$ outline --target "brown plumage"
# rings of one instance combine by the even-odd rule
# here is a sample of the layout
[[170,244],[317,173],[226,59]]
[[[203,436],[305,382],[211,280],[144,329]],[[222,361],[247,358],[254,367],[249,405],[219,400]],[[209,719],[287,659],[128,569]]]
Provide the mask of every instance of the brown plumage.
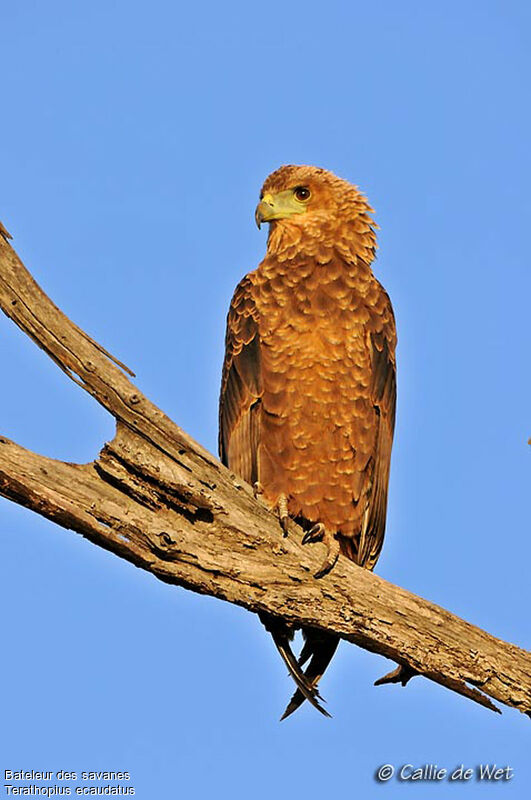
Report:
[[[312,166],[283,166],[266,179],[257,211],[257,222],[270,221],[266,258],[237,287],[229,310],[220,402],[220,453],[223,462],[258,489],[268,504],[282,515],[282,507],[307,530],[305,541],[324,540],[328,554],[319,576],[332,567],[339,551],[360,565],[372,570],[381,550],[385,528],[388,481],[395,412],[395,324],[390,299],[371,271],[376,242],[370,206],[356,187],[325,170]],[[306,698],[321,710],[316,686],[337,647],[337,637],[309,630],[299,665],[294,661],[289,642],[293,632],[280,620],[263,618],[299,687],[284,715],[292,712]],[[304,674],[300,666],[310,657],[310,665]]]

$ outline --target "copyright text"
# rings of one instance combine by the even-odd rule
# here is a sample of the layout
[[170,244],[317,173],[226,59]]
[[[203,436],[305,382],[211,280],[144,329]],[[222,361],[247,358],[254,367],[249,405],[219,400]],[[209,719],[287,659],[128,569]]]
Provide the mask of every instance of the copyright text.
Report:
[[391,764],[383,764],[377,768],[375,775],[376,781],[382,783],[394,779],[400,782],[439,782],[443,781],[456,782],[478,781],[491,782],[508,782],[514,777],[514,769],[508,765],[500,766],[496,764],[481,764],[473,766],[458,765],[452,769],[441,767],[436,764],[427,764],[421,765],[405,764],[396,766]]

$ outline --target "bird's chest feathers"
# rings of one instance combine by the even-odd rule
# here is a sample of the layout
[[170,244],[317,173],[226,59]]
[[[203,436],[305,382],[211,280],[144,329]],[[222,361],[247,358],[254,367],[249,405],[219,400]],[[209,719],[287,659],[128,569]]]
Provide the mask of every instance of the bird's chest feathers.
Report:
[[261,343],[266,350],[270,350],[272,357],[283,355],[298,362],[326,363],[331,360],[359,358],[366,347],[367,326],[371,319],[370,270],[357,271],[355,266],[349,268],[341,262],[334,261],[325,265],[312,262],[298,264],[289,269],[269,270],[262,278],[257,299]]

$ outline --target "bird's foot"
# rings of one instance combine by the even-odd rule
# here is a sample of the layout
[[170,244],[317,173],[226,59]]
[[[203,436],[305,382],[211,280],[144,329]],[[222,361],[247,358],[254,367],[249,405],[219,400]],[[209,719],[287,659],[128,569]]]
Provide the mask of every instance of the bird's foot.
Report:
[[[271,511],[277,515],[285,538],[288,534],[289,517],[288,510],[288,502],[286,494],[281,494],[273,506],[264,501],[266,505]],[[253,494],[256,500],[265,493],[260,481],[256,481],[253,485]]]
[[283,535],[287,536],[289,531],[288,526],[289,521],[288,508],[287,496],[285,494],[281,494],[278,499],[275,508],[277,514],[283,531]]
[[320,568],[314,575],[315,578],[321,578],[330,571],[335,564],[338,558],[340,550],[339,542],[334,535],[327,531],[323,523],[316,523],[312,528],[305,533],[302,540],[302,544],[320,541],[326,546],[327,550],[326,556]]

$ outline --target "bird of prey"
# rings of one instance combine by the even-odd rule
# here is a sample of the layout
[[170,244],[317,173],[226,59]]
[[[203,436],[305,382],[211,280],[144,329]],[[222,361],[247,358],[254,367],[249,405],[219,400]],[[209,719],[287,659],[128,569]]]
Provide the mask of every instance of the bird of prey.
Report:
[[[294,519],[305,531],[302,543],[322,541],[326,547],[326,557],[316,579],[332,569],[340,553],[369,570],[376,564],[383,543],[396,398],[395,363],[396,329],[390,298],[371,271],[376,245],[372,209],[358,188],[324,169],[311,166],[286,165],[273,172],[264,182],[256,212],[256,223],[269,222],[267,252],[259,267],[245,276],[236,289],[228,312],[225,355],[220,400],[220,457],[225,465],[251,484],[278,516],[286,534],[288,518]],[[290,646],[294,631],[284,621],[264,614],[260,615],[298,687],[282,717],[288,716],[306,699],[326,715],[317,686],[336,649],[338,637],[316,629],[304,629],[305,643],[297,661]]]

